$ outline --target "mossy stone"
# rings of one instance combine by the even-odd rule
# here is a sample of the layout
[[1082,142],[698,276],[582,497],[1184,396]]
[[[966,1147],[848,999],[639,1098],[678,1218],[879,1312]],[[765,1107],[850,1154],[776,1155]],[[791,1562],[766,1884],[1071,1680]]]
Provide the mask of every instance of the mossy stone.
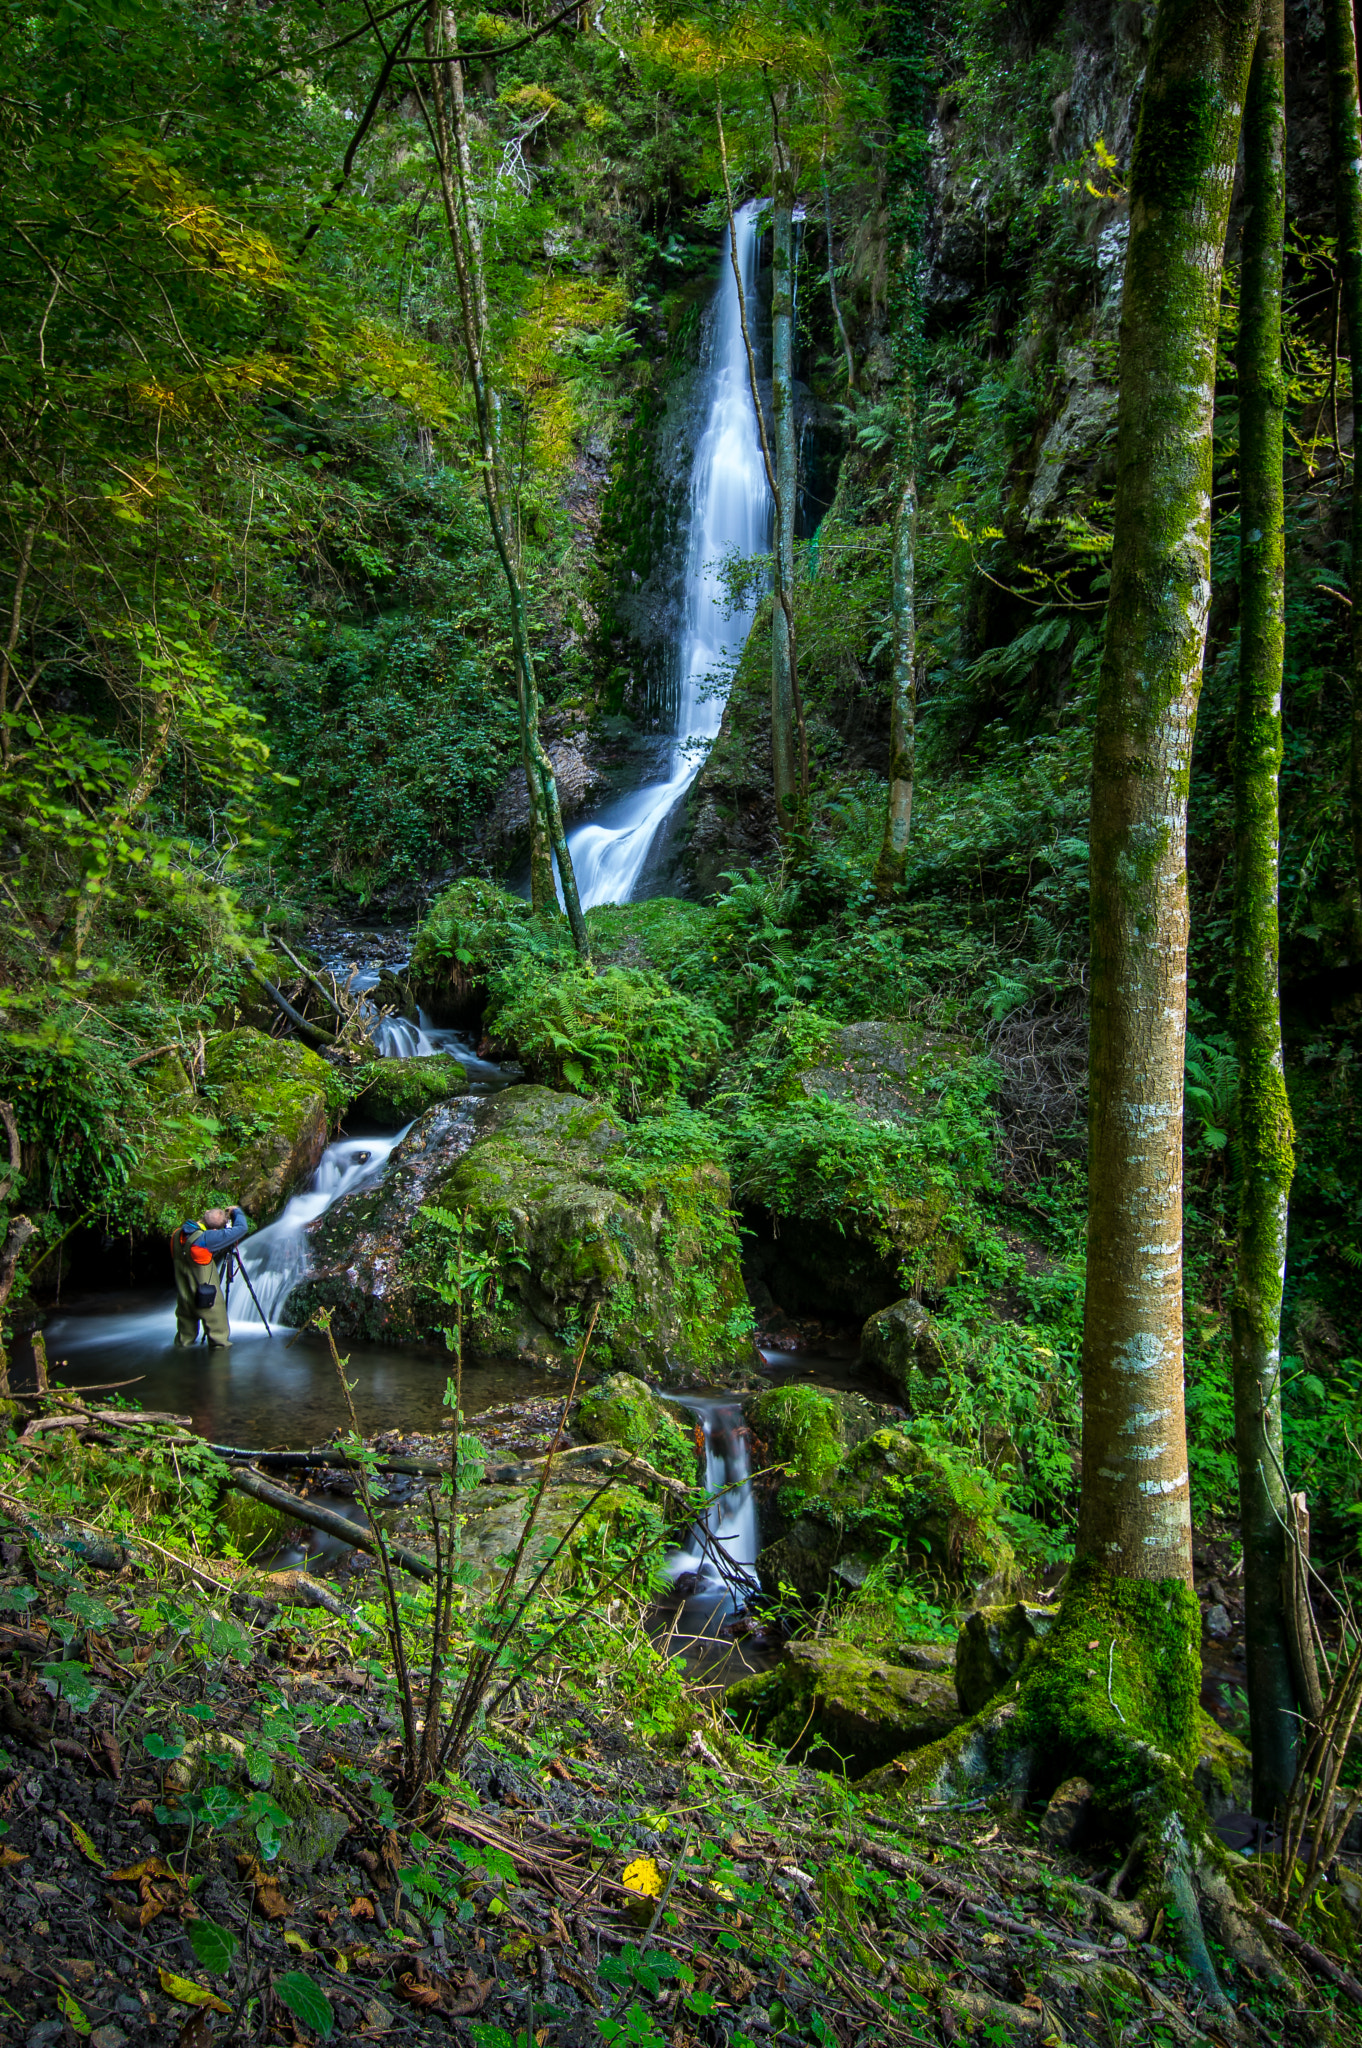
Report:
[[950,1677],[882,1662],[838,1640],[787,1642],[777,1668],[729,1686],[724,1701],[732,1717],[774,1746],[826,1768],[847,1767],[854,1776],[906,1751],[940,1740],[960,1719]]
[[433,1105],[468,1092],[467,1069],[450,1054],[427,1057],[389,1058],[367,1064],[361,1071],[359,1091],[350,1106],[350,1114],[380,1125],[400,1126],[412,1122]]
[[864,1324],[861,1335],[861,1364],[878,1373],[902,1395],[909,1408],[917,1406],[914,1396],[923,1376],[932,1377],[940,1373],[945,1362],[941,1338],[934,1319],[918,1300],[908,1297],[874,1313]]
[[327,1141],[330,1123],[348,1098],[348,1086],[337,1070],[301,1044],[245,1027],[212,1035],[207,1042],[203,1088],[198,1096],[181,1091],[164,1061],[153,1096],[158,1118],[132,1180],[142,1194],[151,1228],[165,1232],[207,1207],[237,1202],[257,1224],[267,1221],[317,1166]]
[[612,1443],[644,1459],[664,1473],[691,1485],[698,1479],[698,1455],[693,1431],[684,1428],[675,1411],[662,1402],[642,1380],[624,1372],[607,1377],[583,1397],[574,1416],[574,1427],[591,1443]]
[[955,1685],[962,1715],[972,1716],[1015,1679],[1053,1627],[1057,1609],[1017,1601],[980,1607],[970,1614],[960,1632],[955,1655]]
[[813,1387],[775,1387],[760,1394],[746,1404],[745,1417],[770,1456],[762,1461],[785,1463],[789,1479],[806,1491],[816,1492],[841,1461],[845,1448],[841,1416],[832,1398]]

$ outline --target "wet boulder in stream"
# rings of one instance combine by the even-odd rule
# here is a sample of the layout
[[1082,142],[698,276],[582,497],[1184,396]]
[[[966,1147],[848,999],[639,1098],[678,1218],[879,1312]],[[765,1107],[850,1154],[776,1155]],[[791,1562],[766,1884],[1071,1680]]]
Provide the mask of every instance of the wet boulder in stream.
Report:
[[435,1105],[468,1092],[467,1069],[449,1053],[430,1056],[395,1057],[372,1061],[362,1070],[360,1087],[346,1120],[361,1118],[375,1125],[393,1127],[410,1123]]
[[394,1155],[392,1167],[378,1187],[343,1198],[312,1228],[312,1278],[289,1299],[288,1319],[296,1323],[322,1303],[333,1307],[337,1334],[403,1341],[438,1340],[454,1314],[446,1298],[453,1239],[422,1205],[464,1215],[477,1245],[496,1256],[498,1289],[468,1322],[466,1355],[472,1361],[515,1358],[534,1365],[568,1361],[596,1310],[591,1362],[671,1385],[742,1376],[755,1362],[725,1172],[709,1160],[649,1163],[630,1156],[626,1129],[597,1104],[539,1087],[518,1085],[490,1097],[442,1104],[422,1115]]

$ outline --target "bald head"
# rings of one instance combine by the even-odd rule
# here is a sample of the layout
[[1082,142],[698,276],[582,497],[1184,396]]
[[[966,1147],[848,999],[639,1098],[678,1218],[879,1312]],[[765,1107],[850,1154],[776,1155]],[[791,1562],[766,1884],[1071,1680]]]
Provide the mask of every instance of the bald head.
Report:
[[220,1230],[226,1228],[229,1220],[227,1211],[221,1208],[213,1208],[205,1211],[203,1217],[204,1226],[209,1230]]

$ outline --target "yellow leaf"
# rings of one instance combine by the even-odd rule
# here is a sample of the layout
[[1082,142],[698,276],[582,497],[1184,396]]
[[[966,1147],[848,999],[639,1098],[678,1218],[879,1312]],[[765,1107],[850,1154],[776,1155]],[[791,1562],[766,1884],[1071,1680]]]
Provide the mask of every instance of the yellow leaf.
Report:
[[343,1975],[348,1974],[349,1964],[346,1954],[340,1950],[334,1950],[332,1954],[332,1966],[338,1973]]
[[58,1990],[58,2006],[64,2016],[77,2034],[83,2037],[91,2034],[92,2024],[70,1992],[63,1988]]
[[624,1868],[622,1881],[626,1889],[648,1897],[659,1897],[664,1888],[663,1876],[655,1861],[650,1857],[643,1856],[638,1858]]
[[97,1848],[88,1832],[61,1809],[59,1809],[60,1817],[65,1820],[81,1853],[94,1865],[102,1870],[106,1867],[105,1860]]
[[283,1938],[286,1945],[300,1953],[309,1954],[316,1952],[299,1931],[289,1929],[285,1931]]
[[158,1973],[162,1989],[171,1998],[184,2005],[210,2008],[221,2013],[230,2013],[231,2007],[211,1991],[162,1967]]

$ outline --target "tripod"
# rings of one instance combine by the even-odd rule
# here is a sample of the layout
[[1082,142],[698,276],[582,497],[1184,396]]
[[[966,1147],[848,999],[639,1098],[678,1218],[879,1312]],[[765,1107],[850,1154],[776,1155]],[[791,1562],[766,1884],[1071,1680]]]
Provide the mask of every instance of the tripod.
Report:
[[[240,1256],[239,1249],[233,1245],[225,1255],[222,1287],[225,1307],[228,1303],[229,1293],[233,1271],[239,1273],[268,1335],[272,1337],[272,1331]],[[200,1341],[207,1343],[207,1331],[205,1326]]]

